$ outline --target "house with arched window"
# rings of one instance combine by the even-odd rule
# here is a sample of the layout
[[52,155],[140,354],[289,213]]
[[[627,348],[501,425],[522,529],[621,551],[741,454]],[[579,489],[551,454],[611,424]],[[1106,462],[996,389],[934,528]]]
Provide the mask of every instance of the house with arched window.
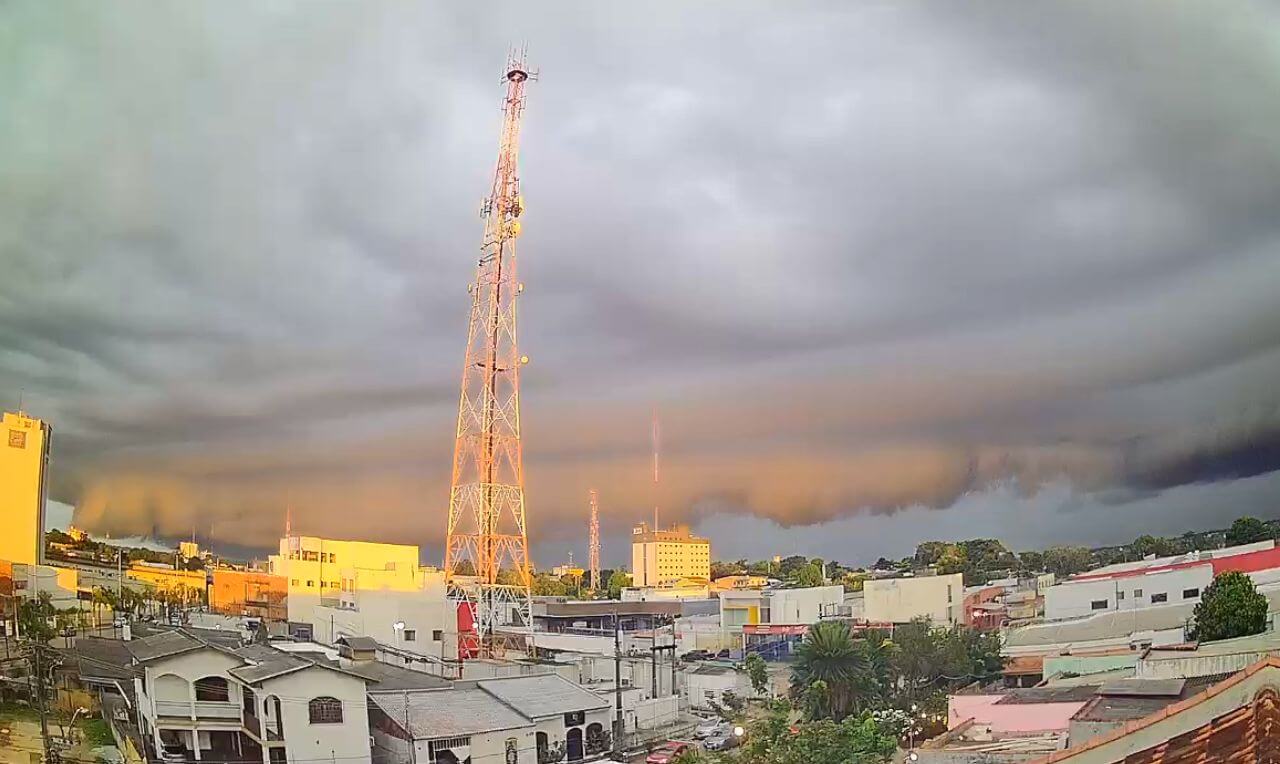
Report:
[[237,635],[178,629],[129,642],[129,650],[141,675],[135,682],[138,724],[153,754],[183,755],[188,761],[261,761],[265,764],[305,761],[335,760],[353,764],[371,761],[366,690],[372,679],[319,657],[288,653],[263,644],[240,645]]

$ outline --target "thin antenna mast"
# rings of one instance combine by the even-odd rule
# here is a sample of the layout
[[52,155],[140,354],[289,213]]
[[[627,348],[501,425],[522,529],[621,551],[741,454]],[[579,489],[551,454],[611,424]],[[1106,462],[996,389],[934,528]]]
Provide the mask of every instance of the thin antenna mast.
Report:
[[658,416],[655,408],[652,413],[652,429],[651,436],[653,456],[654,515],[653,528],[655,532],[659,530],[659,468],[660,433]]

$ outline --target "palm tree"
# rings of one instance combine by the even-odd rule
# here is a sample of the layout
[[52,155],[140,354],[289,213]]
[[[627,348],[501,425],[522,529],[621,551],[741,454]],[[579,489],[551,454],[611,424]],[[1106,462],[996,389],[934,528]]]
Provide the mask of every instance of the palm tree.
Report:
[[797,700],[802,699],[809,686],[819,681],[826,685],[831,715],[838,720],[847,715],[854,704],[854,695],[864,668],[863,659],[846,623],[826,620],[811,627],[798,650],[797,659],[793,667],[791,691]]

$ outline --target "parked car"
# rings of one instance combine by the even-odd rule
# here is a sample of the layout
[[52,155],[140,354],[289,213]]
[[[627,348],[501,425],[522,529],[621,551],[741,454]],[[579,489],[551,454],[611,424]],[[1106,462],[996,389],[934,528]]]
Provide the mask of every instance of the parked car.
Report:
[[678,741],[668,741],[649,753],[645,760],[646,764],[669,764],[679,756],[687,751],[691,748],[690,744]]
[[708,660],[712,658],[712,654],[706,650],[700,649],[696,649],[683,654],[681,657],[683,661],[690,662],[704,660]]
[[723,649],[714,655],[717,659],[728,659],[730,656],[730,649]]
[[711,718],[703,721],[696,726],[694,733],[694,737],[700,740],[715,737],[719,735],[731,733],[732,729],[729,723],[717,718]]
[[704,743],[705,748],[709,751],[723,751],[737,746],[741,741],[741,737],[734,734],[734,730],[730,729],[725,732],[708,738]]

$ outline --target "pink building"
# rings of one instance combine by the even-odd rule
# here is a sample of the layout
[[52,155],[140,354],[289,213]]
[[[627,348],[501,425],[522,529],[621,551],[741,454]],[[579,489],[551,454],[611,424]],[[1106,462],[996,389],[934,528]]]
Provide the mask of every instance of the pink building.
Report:
[[989,727],[992,732],[1021,734],[1066,731],[1072,716],[1094,697],[1097,687],[1089,685],[1076,687],[1054,687],[1015,689],[996,694],[953,695],[948,698],[948,728],[954,728],[972,719],[975,725]]

